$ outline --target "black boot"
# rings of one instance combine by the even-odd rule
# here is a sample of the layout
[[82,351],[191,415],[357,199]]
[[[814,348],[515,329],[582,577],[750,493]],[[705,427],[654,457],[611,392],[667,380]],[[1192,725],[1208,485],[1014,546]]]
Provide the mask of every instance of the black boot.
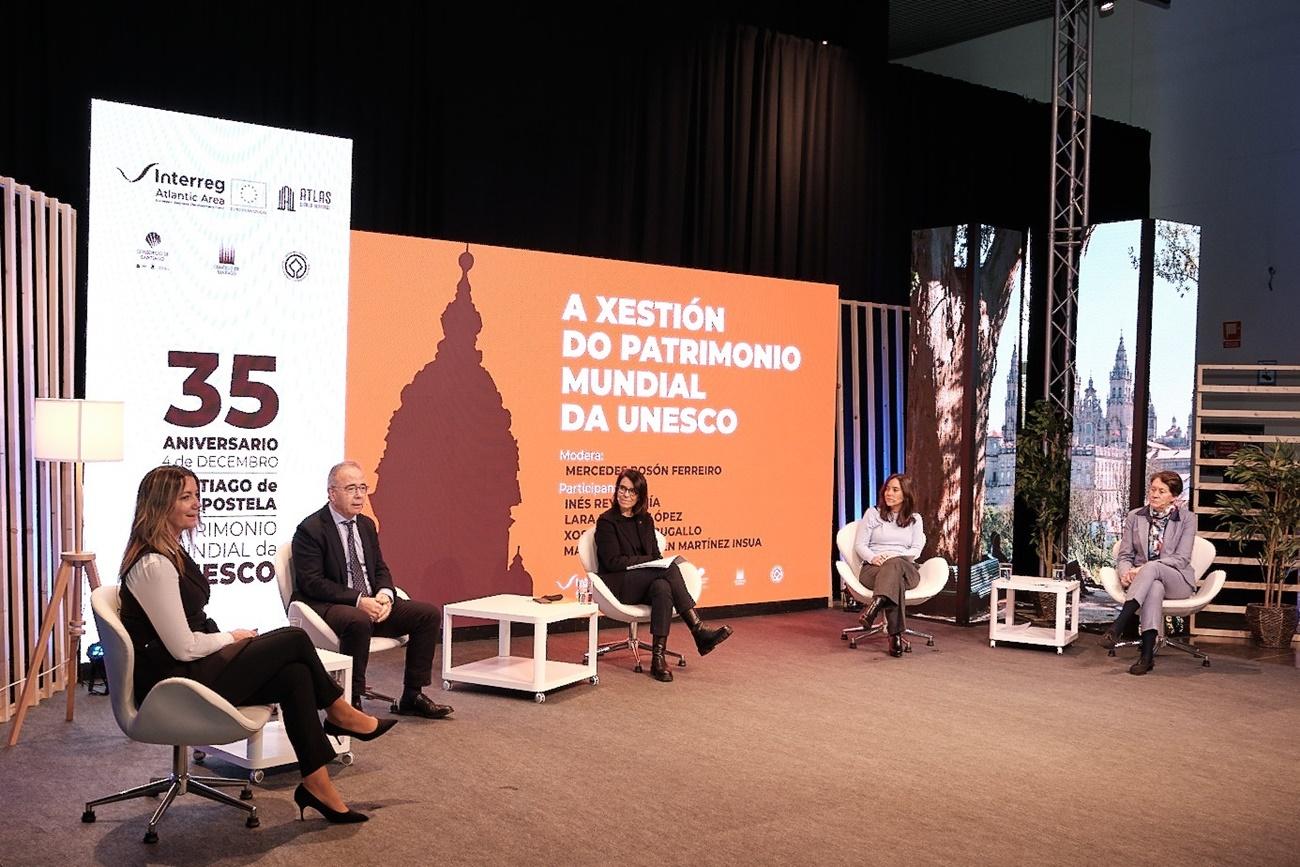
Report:
[[719,644],[728,638],[732,633],[731,627],[727,626],[712,628],[706,626],[699,617],[694,608],[682,612],[682,620],[690,630],[694,638],[698,653],[702,656],[708,654]]
[[1143,631],[1141,635],[1141,652],[1140,659],[1130,667],[1129,673],[1135,675],[1144,675],[1153,668],[1157,633],[1155,629]]
[[868,608],[859,616],[859,622],[864,629],[869,632],[873,629],[874,623],[880,612],[884,609],[886,601],[884,597],[876,596],[872,600]]
[[1128,600],[1124,604],[1116,618],[1100,639],[1101,646],[1112,649],[1120,639],[1124,629],[1139,608],[1139,603],[1135,600]]
[[901,634],[889,634],[889,647],[888,652],[891,657],[901,658],[904,652],[904,641]]
[[657,680],[661,682],[673,682],[673,675],[667,664],[665,655],[666,645],[666,636],[654,636],[652,640],[652,656],[650,673]]

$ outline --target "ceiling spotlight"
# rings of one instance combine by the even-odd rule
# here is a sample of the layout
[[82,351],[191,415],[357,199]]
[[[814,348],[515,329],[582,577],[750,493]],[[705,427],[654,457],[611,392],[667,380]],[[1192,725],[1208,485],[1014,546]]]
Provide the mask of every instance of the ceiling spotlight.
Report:
[[1104,17],[1112,14],[1115,10],[1116,4],[1115,0],[1102,0],[1098,4],[1098,9],[1100,16]]

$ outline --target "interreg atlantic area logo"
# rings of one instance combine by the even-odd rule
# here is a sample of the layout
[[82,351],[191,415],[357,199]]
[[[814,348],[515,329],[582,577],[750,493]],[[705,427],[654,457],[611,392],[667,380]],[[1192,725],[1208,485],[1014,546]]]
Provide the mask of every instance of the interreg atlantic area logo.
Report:
[[168,270],[166,263],[168,252],[162,248],[162,237],[155,231],[149,231],[144,238],[146,246],[137,248],[137,256],[136,269],[153,270]]
[[[151,162],[137,172],[116,167],[123,180],[131,184],[145,183],[154,190],[152,198],[155,202],[211,208],[224,208],[227,203],[227,184],[224,179],[212,178],[201,175],[164,170],[159,162]],[[266,195],[263,189],[263,206]]]
[[303,280],[309,272],[309,264],[306,256],[302,252],[294,251],[287,254],[282,265],[284,276],[297,282]]
[[222,242],[218,248],[217,263],[214,268],[218,274],[229,276],[234,276],[238,274],[239,269],[236,263],[236,251],[233,244]]

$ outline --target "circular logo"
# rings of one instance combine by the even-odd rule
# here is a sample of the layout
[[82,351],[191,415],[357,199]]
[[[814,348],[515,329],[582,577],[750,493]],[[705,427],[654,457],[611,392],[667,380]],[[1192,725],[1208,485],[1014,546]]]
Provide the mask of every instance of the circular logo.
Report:
[[777,584],[782,582],[784,575],[783,568],[779,565],[774,565],[770,571],[770,579],[772,583]]
[[300,281],[306,277],[309,271],[309,264],[305,255],[299,252],[295,251],[288,254],[283,261],[283,271],[286,277],[296,281]]
[[159,233],[150,231],[146,236],[145,240],[150,247],[155,247],[162,241]]

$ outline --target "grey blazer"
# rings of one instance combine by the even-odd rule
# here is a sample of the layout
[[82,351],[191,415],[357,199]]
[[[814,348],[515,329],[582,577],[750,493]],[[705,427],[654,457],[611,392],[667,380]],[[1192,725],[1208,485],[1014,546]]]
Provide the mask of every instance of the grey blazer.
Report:
[[[1182,506],[1176,506],[1166,527],[1163,539],[1162,554],[1158,561],[1178,571],[1194,592],[1196,585],[1196,579],[1191,564],[1191,557],[1197,529],[1197,516]],[[1150,525],[1149,505],[1128,512],[1121,534],[1116,569],[1121,576],[1132,568],[1141,566],[1147,562],[1148,536]]]

